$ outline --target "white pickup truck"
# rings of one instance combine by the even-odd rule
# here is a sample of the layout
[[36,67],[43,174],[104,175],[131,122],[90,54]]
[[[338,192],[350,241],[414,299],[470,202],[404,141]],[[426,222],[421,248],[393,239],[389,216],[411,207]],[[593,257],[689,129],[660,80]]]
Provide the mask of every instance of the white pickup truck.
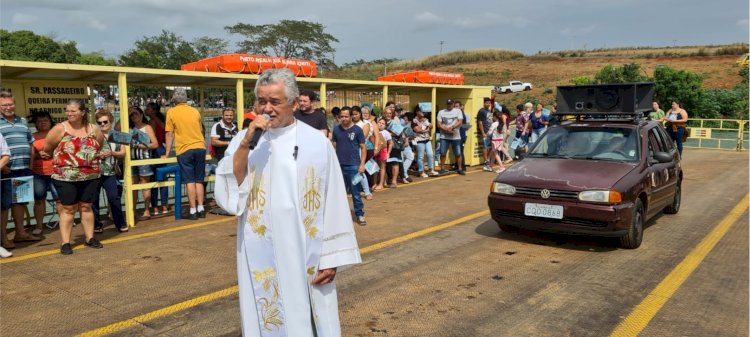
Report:
[[510,81],[508,86],[496,86],[495,89],[497,92],[504,93],[516,92],[525,91],[531,90],[533,87],[531,83],[518,81]]

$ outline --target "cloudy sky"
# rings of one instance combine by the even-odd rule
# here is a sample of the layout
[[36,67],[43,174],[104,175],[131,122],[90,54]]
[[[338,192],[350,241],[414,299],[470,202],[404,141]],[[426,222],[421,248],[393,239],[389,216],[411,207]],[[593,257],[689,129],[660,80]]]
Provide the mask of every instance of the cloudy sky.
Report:
[[390,0],[319,0],[315,1],[263,0],[103,0],[95,1],[73,0],[0,0],[0,28],[11,31],[28,30],[60,40],[74,40],[82,52],[101,51],[113,59],[133,47],[136,40],[160,34],[162,29],[174,32],[188,41],[201,36],[217,37],[236,42],[240,36],[228,34],[223,27],[237,23],[260,24],[275,23],[282,19],[301,19],[323,24],[328,32],[337,38],[335,62],[341,64],[359,59],[370,60],[382,58],[414,59],[440,53],[449,51],[488,48],[511,49],[530,55],[541,51],[619,47],[723,44],[748,41],[748,0],[539,0],[514,1],[492,0],[434,0],[430,1]]

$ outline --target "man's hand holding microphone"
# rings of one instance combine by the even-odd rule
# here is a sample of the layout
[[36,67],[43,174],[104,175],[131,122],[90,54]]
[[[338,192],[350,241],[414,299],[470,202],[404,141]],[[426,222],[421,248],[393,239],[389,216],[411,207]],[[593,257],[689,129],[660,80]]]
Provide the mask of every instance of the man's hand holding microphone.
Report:
[[241,141],[239,148],[254,149],[261,137],[263,132],[268,128],[270,121],[270,117],[266,114],[260,114],[252,121],[248,127],[248,130],[244,137]]

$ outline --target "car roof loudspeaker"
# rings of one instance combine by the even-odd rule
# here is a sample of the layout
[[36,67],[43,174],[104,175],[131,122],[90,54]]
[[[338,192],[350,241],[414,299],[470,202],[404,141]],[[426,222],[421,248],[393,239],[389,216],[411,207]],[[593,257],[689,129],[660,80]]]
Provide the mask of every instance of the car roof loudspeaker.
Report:
[[621,84],[580,85],[576,86],[557,86],[557,114],[576,113],[624,113],[647,112],[651,110],[651,106],[653,99],[654,87],[654,83],[625,83]]

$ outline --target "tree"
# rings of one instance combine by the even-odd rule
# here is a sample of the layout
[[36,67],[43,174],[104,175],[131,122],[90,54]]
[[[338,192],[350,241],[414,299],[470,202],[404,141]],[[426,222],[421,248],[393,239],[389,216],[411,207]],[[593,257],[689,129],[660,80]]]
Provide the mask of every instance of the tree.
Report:
[[587,85],[594,84],[594,80],[587,76],[577,76],[571,80],[571,83],[574,85]]
[[0,59],[26,61],[31,61],[61,63],[75,63],[80,55],[75,42],[68,41],[58,42],[49,37],[38,35],[29,30],[24,30],[12,32],[2,29],[0,32],[0,41],[2,41],[2,48],[0,48]]
[[703,97],[702,80],[700,76],[690,71],[673,69],[667,66],[660,66],[655,69],[654,74],[654,99],[660,103],[660,105],[667,108],[671,106],[671,102],[676,101],[683,103],[683,107],[694,116],[698,117],[702,116],[699,108]]
[[329,69],[336,66],[330,56],[336,51],[330,44],[340,41],[332,35],[325,32],[322,24],[301,20],[281,20],[278,24],[254,25],[239,23],[224,28],[230,33],[242,35],[247,39],[238,43],[241,52],[265,55],[269,52],[278,57],[288,58],[307,59],[315,61],[323,69]]
[[94,65],[99,65],[112,66],[116,65],[116,60],[112,58],[105,58],[103,51],[98,51],[96,52],[84,53],[78,58],[77,63],[81,64]]
[[611,65],[608,65],[602,68],[594,77],[595,82],[600,84],[615,83],[630,83],[648,81],[648,77],[641,74],[640,64],[635,63],[628,64],[625,64],[618,68]]
[[195,51],[197,57],[200,59],[212,57],[219,55],[228,53],[229,41],[219,38],[213,38],[206,36],[194,39],[192,44]]
[[737,95],[739,100],[738,105],[738,110],[736,116],[736,118],[747,120],[749,116],[750,112],[750,106],[749,102],[750,94],[750,89],[748,86],[748,66],[742,66],[738,74],[741,78],[741,82],[732,89],[737,93]]
[[162,30],[161,35],[150,37],[145,37],[135,42],[135,47],[125,52],[119,59],[119,64],[125,66],[165,69],[180,69],[180,65],[192,62],[199,59],[198,55],[191,45],[181,37],[176,35],[172,32]]

